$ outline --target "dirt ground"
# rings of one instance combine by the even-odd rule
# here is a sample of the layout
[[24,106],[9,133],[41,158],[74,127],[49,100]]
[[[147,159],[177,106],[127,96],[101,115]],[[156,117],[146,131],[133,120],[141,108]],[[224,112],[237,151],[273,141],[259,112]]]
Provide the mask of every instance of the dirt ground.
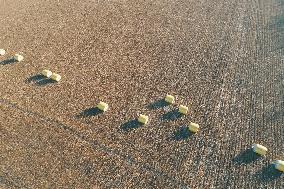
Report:
[[[7,54],[0,59],[0,188],[185,188],[284,188],[284,176],[271,166],[272,161],[284,158],[284,71],[284,0],[236,0],[232,1],[220,0],[155,0],[110,0],[106,1],[92,0],[0,0],[0,47],[6,50]],[[254,142],[268,146],[269,151],[266,157],[259,157],[248,150]],[[55,84],[39,75],[43,68],[61,74],[62,80]],[[198,123],[202,129],[193,136],[184,129],[190,121]],[[140,113],[149,115],[150,123],[144,126],[137,124],[135,120]],[[106,113],[99,113],[94,109],[99,101],[107,102],[110,107]],[[167,93],[177,96],[176,105],[166,105],[162,100]],[[181,104],[189,106],[189,115],[181,116],[177,114],[177,107]],[[24,54],[24,62],[6,61],[16,53]]]

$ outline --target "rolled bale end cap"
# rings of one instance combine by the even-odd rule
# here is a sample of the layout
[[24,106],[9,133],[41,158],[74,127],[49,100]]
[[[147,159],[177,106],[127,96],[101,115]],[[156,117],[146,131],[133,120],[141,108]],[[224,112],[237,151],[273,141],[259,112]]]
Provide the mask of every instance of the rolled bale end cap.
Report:
[[108,110],[109,107],[108,104],[101,101],[97,106],[98,109],[104,112]]
[[267,148],[259,144],[254,144],[252,147],[253,151],[258,154],[261,155],[266,155],[266,154],[268,150]]
[[184,115],[188,114],[188,107],[184,106],[185,105],[180,105],[179,108],[179,113],[184,114]]
[[280,171],[283,172],[284,172],[284,161],[280,160],[276,160],[275,163],[275,168]]
[[50,78],[55,81],[59,82],[61,80],[61,76],[59,74],[53,73],[52,74]]
[[194,133],[198,132],[200,127],[199,126],[198,124],[191,122],[188,127],[189,130]]
[[149,117],[145,115],[140,114],[138,119],[138,123],[139,122],[143,124],[147,124],[149,119]]
[[44,70],[40,73],[42,73],[42,75],[48,77],[48,78],[52,76],[52,72],[48,70]]
[[15,54],[14,59],[19,62],[23,60],[25,58],[23,56],[19,54]]
[[6,52],[4,49],[0,49],[0,56],[4,56]]
[[175,97],[171,95],[166,95],[165,100],[167,103],[172,104],[175,102]]

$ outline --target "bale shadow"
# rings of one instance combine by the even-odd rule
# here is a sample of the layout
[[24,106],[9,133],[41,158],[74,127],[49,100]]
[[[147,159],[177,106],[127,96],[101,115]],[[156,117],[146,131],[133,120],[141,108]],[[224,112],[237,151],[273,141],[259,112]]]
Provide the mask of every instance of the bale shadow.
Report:
[[0,62],[0,65],[7,65],[12,64],[16,62],[18,62],[13,58],[9,58],[5,60]]
[[[267,31],[272,31],[279,34],[282,34],[284,26],[284,14],[282,13],[277,15],[276,15],[271,18],[269,22],[265,25],[265,29],[269,30]],[[273,45],[271,45],[271,49],[268,50],[272,52],[278,51],[284,49],[284,36],[282,35],[274,35],[270,40],[272,41]],[[278,5],[277,6],[281,7],[283,10],[284,2],[283,0],[277,0]]]
[[121,130],[126,131],[124,132],[128,132],[130,131],[138,128],[142,126],[142,123],[141,123],[136,119],[132,120],[126,122],[120,126]]
[[178,129],[178,130],[174,132],[174,134],[172,138],[177,141],[188,139],[189,137],[193,136],[193,135],[192,131],[191,133],[187,126],[183,126],[179,128]]
[[169,105],[169,103],[167,103],[164,99],[160,99],[148,105],[147,108],[153,110],[163,108]]
[[95,108],[93,107],[91,108],[89,108],[83,111],[78,115],[75,117],[80,118],[89,117],[96,116],[102,113],[104,111],[102,111],[96,107]]
[[42,86],[49,84],[57,83],[57,82],[51,79],[47,78],[42,80],[41,80],[35,83],[37,84],[35,85]]
[[81,172],[86,176],[92,176],[94,173],[95,172],[93,164],[91,161],[87,160],[88,161],[84,161],[81,165]]
[[42,74],[38,74],[33,76],[32,76],[25,81],[28,83],[30,83],[39,81],[46,78],[44,77],[46,76],[40,75]]
[[51,79],[46,77],[41,74],[37,74],[37,75],[32,76],[26,80],[26,83],[33,83],[39,86],[41,86],[49,84],[56,83],[56,81],[52,80]]
[[261,156],[256,154],[252,149],[248,149],[240,153],[235,157],[233,158],[233,162],[238,165],[247,164],[251,163],[262,158]]
[[178,113],[178,110],[173,110],[171,111],[166,113],[162,116],[161,120],[164,120],[173,121],[182,117],[183,113],[182,115],[179,111]]
[[275,165],[273,164],[268,165],[270,166],[265,166],[263,169],[256,173],[256,175],[255,175],[257,179],[261,182],[269,182],[279,178],[284,175],[283,173],[275,169]]

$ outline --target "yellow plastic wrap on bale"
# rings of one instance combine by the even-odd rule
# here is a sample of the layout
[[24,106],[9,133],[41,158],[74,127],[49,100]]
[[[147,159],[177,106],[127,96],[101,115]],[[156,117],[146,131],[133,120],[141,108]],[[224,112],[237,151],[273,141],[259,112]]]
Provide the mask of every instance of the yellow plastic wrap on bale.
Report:
[[173,104],[175,100],[174,96],[170,95],[168,95],[165,97],[165,101],[168,103]]
[[106,111],[107,111],[109,106],[108,105],[108,104],[101,101],[97,106],[98,109],[105,112]]
[[143,124],[147,124],[148,120],[149,120],[148,116],[140,114],[139,118],[138,119],[139,122]]
[[52,72],[48,70],[43,70],[42,72],[42,76],[43,75],[49,78],[50,76],[51,78]]
[[275,163],[275,168],[280,171],[283,172],[284,172],[284,161],[280,160],[277,160]]
[[188,107],[181,105],[179,107],[179,112],[186,115],[188,112]]
[[14,59],[19,62],[23,60],[25,58],[23,56],[19,54],[15,54]]
[[50,78],[55,81],[57,81],[57,82],[61,80],[61,76],[59,74],[53,73]]
[[191,122],[188,127],[188,128],[191,132],[195,133],[199,131],[199,125],[195,123]]
[[4,56],[6,52],[4,49],[0,49],[0,56]]
[[267,151],[268,151],[267,148],[259,144],[254,144],[253,147],[253,151],[258,154],[261,155],[266,155]]

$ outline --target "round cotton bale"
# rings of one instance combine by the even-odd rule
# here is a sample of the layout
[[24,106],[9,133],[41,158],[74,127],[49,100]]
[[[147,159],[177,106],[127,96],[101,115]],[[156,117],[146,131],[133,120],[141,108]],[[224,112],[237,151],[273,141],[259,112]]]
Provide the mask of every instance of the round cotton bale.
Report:
[[175,97],[171,95],[166,95],[165,100],[167,103],[172,104],[174,103],[175,99]]
[[51,77],[52,73],[50,70],[43,70],[42,72],[42,76],[43,75],[49,78]]
[[188,126],[188,128],[191,132],[195,133],[198,132],[200,127],[199,126],[198,124],[191,122],[190,123]]
[[149,119],[149,117],[145,115],[140,114],[138,120],[139,122],[143,124],[147,124],[147,123]]
[[0,56],[4,56],[6,52],[4,49],[0,49]]
[[179,107],[179,111],[181,114],[185,114],[185,116],[188,112],[188,107],[184,106],[185,105],[180,105]]
[[15,54],[14,59],[19,62],[23,60],[25,58],[23,56],[19,54]]
[[275,164],[275,168],[280,171],[283,172],[284,172],[284,161],[280,160],[276,160],[274,164]]
[[53,73],[50,78],[55,81],[59,82],[61,80],[61,76],[59,74]]
[[108,105],[108,104],[101,101],[97,106],[98,109],[105,112],[106,111],[107,111],[109,106]]
[[258,144],[253,144],[252,148],[254,152],[260,155],[266,155],[266,154],[268,150],[267,148],[262,145]]

